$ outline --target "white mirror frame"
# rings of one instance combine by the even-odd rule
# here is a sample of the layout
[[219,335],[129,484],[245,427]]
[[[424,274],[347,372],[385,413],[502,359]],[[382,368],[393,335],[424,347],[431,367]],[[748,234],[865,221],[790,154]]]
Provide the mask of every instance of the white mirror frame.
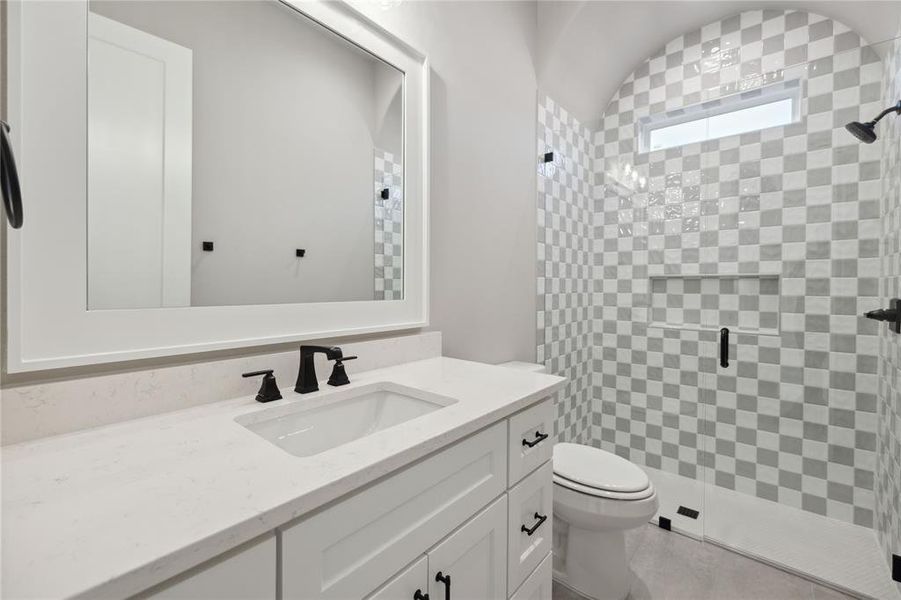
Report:
[[404,300],[88,311],[86,262],[87,142],[87,1],[33,2],[19,0],[8,3],[9,117],[23,191],[25,222],[21,230],[7,230],[7,372],[21,372],[360,334],[418,328],[428,325],[428,146],[429,69],[426,57],[344,3],[289,0],[285,3],[404,72],[405,243],[404,254]]

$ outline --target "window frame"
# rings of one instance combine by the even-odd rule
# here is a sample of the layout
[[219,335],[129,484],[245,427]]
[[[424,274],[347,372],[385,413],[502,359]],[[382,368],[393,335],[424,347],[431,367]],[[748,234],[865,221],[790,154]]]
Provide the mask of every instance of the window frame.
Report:
[[[640,118],[636,124],[636,135],[639,153],[648,153],[683,147],[687,145],[778,127],[784,127],[801,121],[801,103],[803,99],[803,91],[800,79],[795,79],[728,96],[678,109]],[[790,122],[766,126],[726,136],[713,136],[702,139],[655,149],[650,148],[651,132],[685,123],[707,119],[721,115],[775,103],[787,99],[791,100],[791,118]]]

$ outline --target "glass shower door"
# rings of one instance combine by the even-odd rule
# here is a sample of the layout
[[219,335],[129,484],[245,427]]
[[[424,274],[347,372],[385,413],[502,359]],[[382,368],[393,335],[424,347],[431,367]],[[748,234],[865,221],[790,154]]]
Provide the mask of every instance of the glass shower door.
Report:
[[[709,540],[855,590],[863,568],[851,564],[868,551],[855,540],[872,538],[876,432],[877,330],[858,315],[879,305],[879,147],[861,144],[843,129],[847,122],[870,118],[880,110],[879,57],[870,48],[855,49],[760,76],[763,84],[797,90],[798,114],[793,123],[707,140],[702,153],[701,260],[704,329],[712,336],[703,354],[716,365],[704,380],[713,393],[703,392],[705,494],[704,535]],[[727,353],[721,357],[723,329],[728,329]]]

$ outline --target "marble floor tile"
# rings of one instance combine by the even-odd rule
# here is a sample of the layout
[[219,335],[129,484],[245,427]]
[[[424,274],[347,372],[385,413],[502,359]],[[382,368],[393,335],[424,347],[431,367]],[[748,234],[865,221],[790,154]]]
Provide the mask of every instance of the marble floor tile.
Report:
[[[677,533],[667,532],[655,526],[649,525],[628,534],[627,539],[627,551],[631,556],[631,568],[636,576],[628,600],[853,600],[852,597],[710,543],[703,543]],[[555,582],[552,600],[585,600],[581,595]]]

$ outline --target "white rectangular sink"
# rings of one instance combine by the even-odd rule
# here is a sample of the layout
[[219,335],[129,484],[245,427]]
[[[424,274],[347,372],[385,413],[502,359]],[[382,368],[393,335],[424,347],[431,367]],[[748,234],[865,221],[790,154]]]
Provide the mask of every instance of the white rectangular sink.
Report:
[[295,456],[306,457],[314,455],[430,413],[456,402],[452,399],[389,382],[380,382],[315,398],[305,403],[302,399],[292,403],[237,417],[235,421],[263,438]]

